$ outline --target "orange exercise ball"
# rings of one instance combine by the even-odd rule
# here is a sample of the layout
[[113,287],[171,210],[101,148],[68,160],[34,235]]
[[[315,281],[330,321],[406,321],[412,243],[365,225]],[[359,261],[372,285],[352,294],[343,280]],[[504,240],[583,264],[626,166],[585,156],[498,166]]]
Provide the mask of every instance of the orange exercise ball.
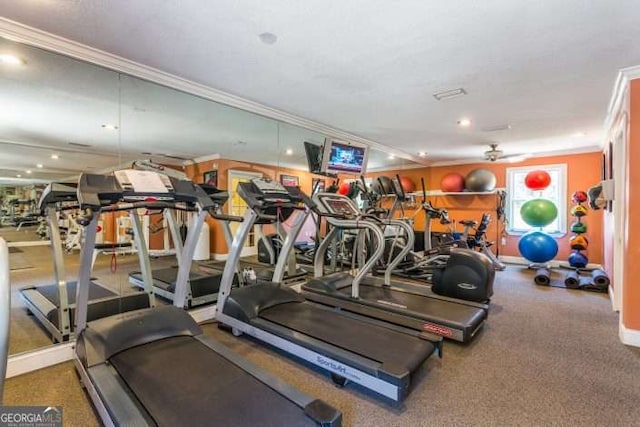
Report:
[[416,191],[416,186],[414,182],[410,179],[406,177],[400,177],[400,182],[405,193],[412,193]]

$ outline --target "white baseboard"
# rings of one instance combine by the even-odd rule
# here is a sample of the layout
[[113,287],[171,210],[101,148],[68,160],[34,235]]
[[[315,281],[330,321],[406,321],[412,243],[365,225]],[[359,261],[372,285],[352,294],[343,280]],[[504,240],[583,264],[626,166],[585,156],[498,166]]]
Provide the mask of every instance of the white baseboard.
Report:
[[621,340],[623,344],[636,347],[640,347],[640,330],[630,329],[626,328],[622,322],[620,322],[619,331],[620,340]]
[[30,372],[72,360],[74,356],[73,346],[73,342],[54,345],[41,349],[17,354],[9,356],[8,360],[6,377],[10,378]]
[[36,241],[27,241],[9,242],[7,243],[8,247],[22,247],[43,246],[50,246],[52,241],[48,240],[38,240]]
[[[522,257],[499,255],[499,260],[507,264],[522,265],[527,266],[532,264],[531,262]],[[567,262],[563,260],[552,260],[544,264],[552,268],[558,268],[562,266],[568,266]],[[590,263],[585,267],[588,269],[601,269],[602,267],[600,264]]]
[[[241,257],[257,255],[257,247],[244,247],[241,253]],[[219,254],[215,253],[213,254],[212,255],[214,260],[219,261],[223,261],[227,260],[228,256],[228,254]]]

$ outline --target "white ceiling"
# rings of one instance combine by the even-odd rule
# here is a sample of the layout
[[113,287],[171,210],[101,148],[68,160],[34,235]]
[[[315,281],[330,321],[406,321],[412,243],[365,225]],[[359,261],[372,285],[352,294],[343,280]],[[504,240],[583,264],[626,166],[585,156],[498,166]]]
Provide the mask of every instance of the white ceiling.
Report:
[[[23,0],[3,4],[3,16],[150,66],[393,146],[412,154],[425,150],[433,161],[481,157],[489,142],[499,142],[506,154],[587,148],[599,145],[605,110],[618,68],[640,64],[640,7],[636,0],[548,0],[422,1],[352,0],[348,2],[229,0],[210,2],[187,0],[158,2],[118,0],[53,1]],[[460,87],[469,91],[466,97],[436,102],[432,93]],[[273,46],[262,43],[257,36],[265,31],[277,34],[278,40]],[[474,121],[470,129],[458,129],[455,121],[464,115]],[[487,133],[481,129],[510,123],[511,130]],[[581,131],[585,136],[571,136]]]

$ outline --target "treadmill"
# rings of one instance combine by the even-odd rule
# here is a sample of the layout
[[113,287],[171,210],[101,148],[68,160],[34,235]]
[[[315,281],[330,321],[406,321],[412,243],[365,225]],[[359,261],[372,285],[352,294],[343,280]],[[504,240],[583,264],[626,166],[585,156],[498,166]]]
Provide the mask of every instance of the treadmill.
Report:
[[[19,296],[29,311],[47,330],[51,335],[54,342],[62,342],[67,341],[73,336],[76,305],[76,295],[77,281],[65,281],[64,253],[62,240],[58,222],[57,211],[67,209],[77,209],[77,184],[54,183],[48,185],[41,196],[39,208],[45,217],[50,236],[55,281],[53,284],[25,287],[19,290]],[[124,311],[136,310],[153,306],[155,302],[152,290],[148,289],[144,292],[137,292],[125,295],[121,295],[93,281],[89,281],[89,292],[88,318],[92,320]],[[113,247],[110,243],[98,247]]]
[[[282,186],[279,182],[257,177],[249,182],[239,183],[237,190],[248,206],[241,226],[235,236],[224,271],[216,317],[220,323],[229,327],[236,336],[244,333],[330,372],[333,381],[341,387],[351,380],[396,403],[400,402],[408,395],[412,376],[436,350],[441,356],[442,337],[425,332],[420,332],[309,302],[299,293],[278,283],[269,282],[232,289],[232,278],[245,240],[256,223],[273,223],[286,219],[296,210],[304,209],[303,198],[309,198],[297,188]],[[377,238],[378,247],[374,255],[362,271],[363,276],[384,252],[382,232],[379,227],[366,223],[354,224],[371,230]]]
[[[191,268],[189,275],[185,305],[187,309],[216,302],[222,276],[222,270],[209,265],[202,269],[203,263],[193,263],[189,261]],[[175,297],[177,276],[179,265],[152,270],[153,288],[155,294],[169,301],[173,301]],[[172,210],[165,210],[163,214],[171,234],[177,259],[179,264],[183,248],[182,239]],[[228,192],[220,190],[213,186],[207,185],[201,185],[215,205],[214,210],[219,213],[229,197]],[[145,283],[141,271],[135,271],[129,274],[129,283],[140,288],[145,288]],[[231,232],[226,223],[223,228],[227,242],[231,242]],[[148,251],[145,247],[143,255],[148,257]]]
[[[392,273],[413,247],[415,237],[412,228],[407,222],[400,220],[382,220],[372,215],[363,214],[352,200],[345,196],[331,193],[318,193],[313,198],[313,202],[319,216],[324,216],[333,227],[318,248],[314,264],[315,278],[302,285],[302,293],[309,300],[417,330],[424,330],[454,340],[465,343],[471,340],[486,322],[488,316],[489,306],[485,304],[442,296],[432,292],[428,286],[391,280]],[[333,236],[340,229],[353,229],[353,221],[370,223],[379,228],[383,225],[402,228],[408,238],[404,247],[386,268],[384,279],[378,277],[368,276],[357,282],[348,272],[338,272],[323,276],[322,260]],[[452,249],[451,256],[460,257],[462,263],[466,252]]]
[[[341,426],[341,413],[322,401],[306,395],[243,359],[212,339],[204,336],[201,329],[183,308],[191,259],[207,212],[215,205],[199,186],[189,181],[166,176],[155,172],[130,169],[116,172],[112,175],[81,174],[77,193],[80,204],[85,213],[80,221],[85,228],[85,244],[82,249],[78,291],[77,336],[74,363],[104,425],[171,426],[184,424],[234,426]],[[96,237],[96,227],[100,213],[135,209],[177,209],[181,203],[196,210],[181,255],[174,305],[139,310],[88,322],[87,314],[91,265],[91,253]],[[151,283],[148,260],[139,255],[144,280]]]

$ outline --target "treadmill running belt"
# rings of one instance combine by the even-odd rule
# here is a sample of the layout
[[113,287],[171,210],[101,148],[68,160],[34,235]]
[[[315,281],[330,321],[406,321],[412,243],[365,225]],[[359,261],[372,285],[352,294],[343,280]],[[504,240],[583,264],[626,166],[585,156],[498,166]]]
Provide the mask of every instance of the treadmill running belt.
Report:
[[[361,284],[359,289],[360,297],[364,300],[375,302],[380,301],[400,305],[415,313],[423,314],[422,318],[443,324],[452,324],[461,325],[465,327],[470,327],[480,322],[486,317],[483,309],[462,304],[422,296],[405,292],[386,289],[379,286],[369,286]],[[351,286],[340,288],[339,292],[351,296]],[[393,306],[389,306],[389,310],[402,313],[402,310],[395,310]]]
[[307,303],[294,302],[281,304],[260,311],[259,317],[293,330],[326,342],[380,363],[389,363],[406,368],[409,372],[413,372],[435,349],[434,344],[426,340],[420,339],[413,336],[342,315],[338,312],[320,308]]
[[[108,289],[93,282],[90,282],[89,293],[89,301],[103,298],[116,296],[116,293]],[[43,296],[56,306],[59,307],[59,298],[57,286],[56,284],[52,284],[48,285],[38,286],[36,288],[40,293]],[[75,304],[76,298],[77,281],[67,282],[67,291],[68,299],[70,304]]]
[[[190,272],[189,279],[192,291],[194,297],[217,293],[220,286],[220,281],[222,274],[203,273],[194,268]],[[162,282],[167,285],[166,290],[170,292],[175,292],[175,283],[177,279],[178,267],[169,267],[167,268],[157,269],[152,271],[152,276],[154,281]],[[135,272],[130,275],[141,281],[143,280],[141,272]]]
[[159,426],[198,425],[194,420],[202,420],[201,425],[214,426],[316,426],[315,422],[304,414],[304,410],[192,337],[180,336],[157,341],[121,352],[109,360],[150,415]]

